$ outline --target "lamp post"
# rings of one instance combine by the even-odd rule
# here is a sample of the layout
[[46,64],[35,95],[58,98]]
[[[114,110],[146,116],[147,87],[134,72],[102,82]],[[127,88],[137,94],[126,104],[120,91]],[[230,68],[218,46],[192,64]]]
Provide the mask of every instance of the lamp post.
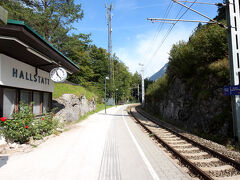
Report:
[[117,105],[117,93],[118,89],[116,89],[116,107]]
[[105,77],[105,115],[106,113],[106,80],[109,80],[109,77]]

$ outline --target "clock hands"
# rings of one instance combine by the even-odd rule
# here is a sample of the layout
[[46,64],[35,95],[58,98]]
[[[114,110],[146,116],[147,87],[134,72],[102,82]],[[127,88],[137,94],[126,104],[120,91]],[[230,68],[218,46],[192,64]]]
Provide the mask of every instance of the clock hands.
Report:
[[57,77],[58,76],[61,80],[61,78],[56,70]]

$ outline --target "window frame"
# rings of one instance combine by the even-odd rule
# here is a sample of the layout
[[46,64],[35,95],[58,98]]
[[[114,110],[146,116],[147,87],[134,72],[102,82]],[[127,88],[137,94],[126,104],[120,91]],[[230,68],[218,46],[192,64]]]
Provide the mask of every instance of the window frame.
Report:
[[[16,89],[16,101],[15,108],[14,108],[16,113],[17,112],[19,111],[20,99],[20,94],[21,90],[23,90],[30,91],[31,95],[30,95],[28,104],[29,106],[31,102],[33,102],[34,91],[40,93],[40,114],[35,116],[42,116],[43,114],[43,95],[44,93],[48,93],[49,94],[48,103],[48,109],[50,110],[46,112],[50,112],[52,108],[52,92],[43,91],[31,90],[32,89],[17,88],[13,87],[5,86],[0,85],[0,115],[2,118],[3,114],[3,109],[4,103],[3,105],[4,92],[4,88],[15,89]],[[33,109],[32,107],[32,111],[33,113]]]

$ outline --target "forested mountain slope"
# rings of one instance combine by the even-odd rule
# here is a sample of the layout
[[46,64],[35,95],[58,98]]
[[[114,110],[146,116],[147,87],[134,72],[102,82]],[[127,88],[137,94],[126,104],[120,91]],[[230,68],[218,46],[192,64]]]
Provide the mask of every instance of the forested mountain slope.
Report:
[[[171,50],[167,71],[165,75],[160,79],[148,87],[146,94],[146,110],[170,122],[178,125],[190,131],[216,140],[222,141],[220,137],[225,140],[233,136],[232,131],[232,124],[231,105],[230,98],[223,95],[222,90],[223,86],[230,84],[230,78],[228,58],[227,33],[225,29],[216,25],[209,24],[205,25],[199,25],[190,37],[188,42],[180,42],[174,45]],[[221,7],[219,12],[219,13],[223,12]],[[219,15],[218,14],[217,18],[224,17]],[[222,23],[226,23],[223,19]]]

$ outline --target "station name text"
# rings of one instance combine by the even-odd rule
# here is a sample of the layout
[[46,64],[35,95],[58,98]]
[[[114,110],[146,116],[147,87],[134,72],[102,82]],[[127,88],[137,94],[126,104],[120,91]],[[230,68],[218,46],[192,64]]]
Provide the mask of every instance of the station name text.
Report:
[[38,83],[49,85],[49,79],[47,78],[42,77],[36,74],[33,75],[32,73],[24,72],[21,70],[20,72],[18,69],[14,68],[12,70],[12,77],[26,80]]

